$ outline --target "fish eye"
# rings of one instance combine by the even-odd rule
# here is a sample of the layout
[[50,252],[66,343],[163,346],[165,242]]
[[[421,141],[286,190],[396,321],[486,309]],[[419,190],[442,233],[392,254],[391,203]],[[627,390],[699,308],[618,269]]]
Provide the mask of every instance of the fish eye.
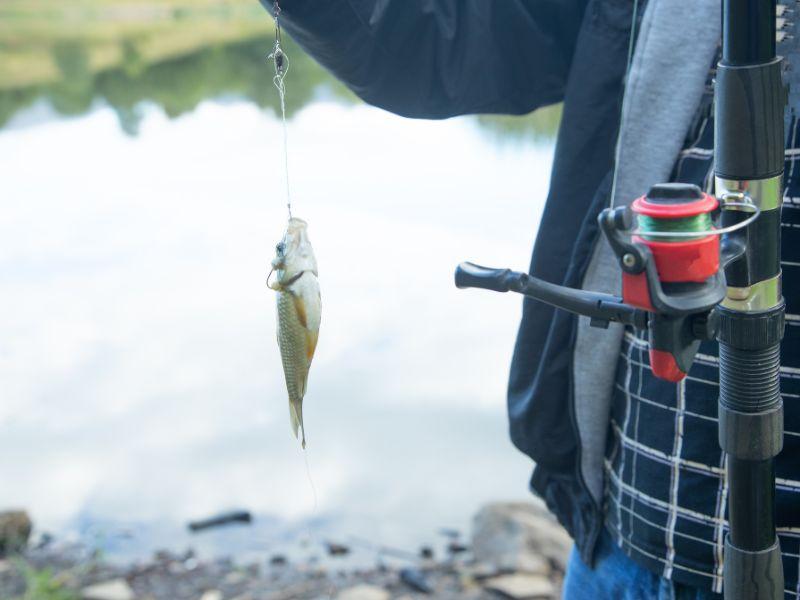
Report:
[[279,242],[275,247],[277,254],[282,255],[284,254],[285,250],[285,245],[283,242]]

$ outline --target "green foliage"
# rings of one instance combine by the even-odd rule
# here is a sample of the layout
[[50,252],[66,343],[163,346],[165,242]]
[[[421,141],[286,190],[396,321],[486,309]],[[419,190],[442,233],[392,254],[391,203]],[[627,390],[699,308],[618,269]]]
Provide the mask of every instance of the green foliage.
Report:
[[40,90],[35,87],[28,88],[0,91],[0,127],[12,117],[17,112],[33,104],[40,95]]
[[54,576],[50,569],[36,570],[26,563],[23,562],[18,565],[24,577],[26,586],[25,594],[17,600],[79,600],[78,594],[65,588]]

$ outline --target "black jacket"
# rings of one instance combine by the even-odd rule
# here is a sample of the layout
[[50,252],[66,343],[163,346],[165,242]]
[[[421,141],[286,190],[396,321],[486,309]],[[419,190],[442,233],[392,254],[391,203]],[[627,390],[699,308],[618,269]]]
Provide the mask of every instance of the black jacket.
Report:
[[[612,166],[632,17],[632,0],[281,0],[281,21],[284,29],[310,54],[365,101],[405,117],[442,118],[471,113],[523,114],[542,106],[563,101],[563,112],[552,171],[551,186],[532,256],[530,273],[552,282],[580,286],[597,233],[596,218]],[[576,541],[584,560],[591,561],[594,545],[602,525],[602,510],[588,491],[579,471],[581,444],[574,418],[570,365],[577,318],[543,304],[526,299],[511,368],[508,396],[511,438],[515,445],[537,462],[531,486],[542,497]],[[272,11],[272,0],[261,0]]]

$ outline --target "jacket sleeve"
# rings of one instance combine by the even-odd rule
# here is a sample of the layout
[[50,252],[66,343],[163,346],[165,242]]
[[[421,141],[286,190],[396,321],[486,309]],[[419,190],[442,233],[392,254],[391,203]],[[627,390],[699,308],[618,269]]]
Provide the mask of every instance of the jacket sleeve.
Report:
[[[482,113],[522,114],[562,99],[574,48],[587,0],[281,0],[281,26],[307,52],[368,103],[407,117],[444,118],[461,114]],[[262,4],[272,13],[273,0],[261,0]]]

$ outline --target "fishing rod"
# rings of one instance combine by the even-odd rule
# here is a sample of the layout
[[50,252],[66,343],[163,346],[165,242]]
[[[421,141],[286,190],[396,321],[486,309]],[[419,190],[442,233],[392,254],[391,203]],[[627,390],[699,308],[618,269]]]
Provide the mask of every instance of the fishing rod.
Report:
[[729,530],[725,540],[723,589],[725,600],[780,600],[784,595],[784,578],[775,520],[775,483],[774,460],[783,446],[783,406],[779,387],[781,342],[784,329],[785,307],[781,291],[780,226],[784,156],[784,110],[788,94],[782,79],[783,59],[776,55],[776,0],[722,0],[722,52],[715,81],[715,196],[703,193],[697,186],[677,183],[656,185],[629,206],[603,209],[597,221],[621,268],[621,297],[560,286],[523,273],[463,263],[456,269],[455,282],[459,288],[477,287],[502,292],[512,291],[589,318],[591,326],[606,327],[613,321],[648,331],[650,367],[656,377],[677,383],[687,375],[702,340],[719,341],[719,374],[718,438],[727,460]]
[[[780,224],[784,159],[784,111],[788,92],[783,83],[783,59],[776,55],[776,0],[723,0],[722,57],[718,66],[715,93],[715,185],[717,194],[741,194],[761,210],[760,217],[740,232],[746,252],[726,268],[727,296],[717,310],[721,321],[718,335],[720,368],[719,441],[727,456],[729,532],[724,550],[724,590],[726,599],[779,599],[784,597],[784,578],[775,520],[775,483],[774,460],[783,447],[783,406],[780,390],[780,346],[784,331],[785,306],[782,294],[780,261],[781,247]],[[727,218],[733,222],[743,216],[731,211]]]

